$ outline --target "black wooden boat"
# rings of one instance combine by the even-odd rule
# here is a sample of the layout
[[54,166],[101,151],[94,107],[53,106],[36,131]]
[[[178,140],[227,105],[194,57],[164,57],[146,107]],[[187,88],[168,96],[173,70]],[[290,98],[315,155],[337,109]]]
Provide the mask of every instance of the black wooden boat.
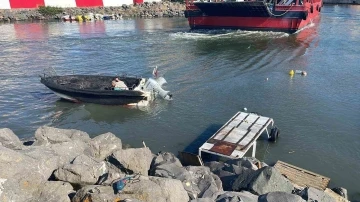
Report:
[[166,91],[161,88],[162,84],[166,83],[165,79],[161,77],[157,79],[153,79],[151,78],[147,79],[139,77],[123,76],[118,76],[119,79],[125,83],[128,88],[127,90],[114,90],[111,85],[112,80],[116,77],[112,76],[92,75],[77,75],[51,76],[45,75],[41,77],[41,83],[42,83],[56,94],[62,98],[68,100],[75,102],[84,102],[108,105],[147,105],[156,95],[160,95],[163,98],[168,100],[172,99],[172,95],[167,91]]

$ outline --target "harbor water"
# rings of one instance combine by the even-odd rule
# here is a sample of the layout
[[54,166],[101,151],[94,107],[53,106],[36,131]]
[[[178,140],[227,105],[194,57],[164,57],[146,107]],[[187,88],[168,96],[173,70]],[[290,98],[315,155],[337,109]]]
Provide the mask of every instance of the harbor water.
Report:
[[[280,137],[276,143],[270,143],[264,137],[258,140],[256,158],[271,164],[280,160],[331,178],[330,187],[341,186],[347,188],[351,200],[360,200],[360,59],[360,6],[333,6],[324,6],[320,17],[302,31],[292,35],[274,32],[254,32],[225,30],[215,31],[190,31],[185,18],[127,19],[112,21],[78,23],[62,22],[42,22],[7,24],[0,24],[0,128],[9,128],[21,138],[32,138],[37,128],[44,125],[85,131],[93,137],[106,132],[112,132],[122,139],[122,143],[141,148],[143,140],[153,152],[166,151],[176,153],[196,143],[201,143],[238,111],[256,112],[264,116],[272,117],[280,131]],[[57,74],[106,74],[113,75],[126,73],[150,78],[155,65],[168,82],[164,88],[173,92],[174,100],[168,101],[157,99],[148,107],[137,109],[118,106],[104,106],[92,104],[72,103],[61,100],[40,83],[39,75],[44,74],[44,69],[53,68]],[[307,77],[300,74],[289,75],[290,70],[307,71]]]

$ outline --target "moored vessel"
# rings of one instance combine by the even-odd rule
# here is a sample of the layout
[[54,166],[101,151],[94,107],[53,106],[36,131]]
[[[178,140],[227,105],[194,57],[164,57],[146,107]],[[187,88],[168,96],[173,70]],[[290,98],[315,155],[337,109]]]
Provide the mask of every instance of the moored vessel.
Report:
[[[41,83],[43,84],[51,90],[57,95],[62,98],[74,102],[83,102],[107,105],[126,105],[145,106],[157,96],[159,96],[166,100],[172,100],[172,94],[168,91],[162,90],[162,85],[166,83],[166,81],[163,77],[155,78],[145,78],[125,75],[121,76],[86,75],[65,75],[61,76],[44,74],[41,78]],[[112,80],[117,78],[127,86],[125,88],[119,89],[113,87]]]
[[323,3],[322,0],[268,0],[258,1],[254,0],[244,1],[232,1],[228,0],[220,1],[212,0],[206,1],[200,0],[202,1],[187,0],[186,5],[185,16],[188,20],[191,29],[237,29],[255,31],[278,31],[282,32],[293,33],[311,23],[313,19],[317,17],[321,11]]

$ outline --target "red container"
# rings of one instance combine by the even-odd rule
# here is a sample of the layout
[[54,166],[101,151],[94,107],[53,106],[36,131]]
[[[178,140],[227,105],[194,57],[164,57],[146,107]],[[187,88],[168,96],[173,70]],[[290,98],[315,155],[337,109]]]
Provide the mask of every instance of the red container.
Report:
[[10,0],[9,3],[10,1],[10,6],[12,9],[21,8],[36,8],[40,6],[44,6],[45,5],[44,0]]
[[133,3],[136,4],[141,4],[145,1],[141,0],[133,0]]
[[103,1],[101,0],[76,0],[76,6],[79,7],[92,7],[103,6]]

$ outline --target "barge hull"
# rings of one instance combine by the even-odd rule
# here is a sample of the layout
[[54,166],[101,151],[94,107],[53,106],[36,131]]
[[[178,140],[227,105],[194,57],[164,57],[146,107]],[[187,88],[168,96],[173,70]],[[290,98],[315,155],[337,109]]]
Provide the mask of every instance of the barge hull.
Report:
[[[289,33],[293,33],[303,28],[311,23],[319,14],[323,3],[319,1],[311,4],[307,3],[303,6],[293,6],[289,8],[285,6],[276,6],[273,13],[265,12],[264,6],[256,2],[252,5],[248,3],[215,3],[217,4],[197,3],[189,7],[185,12],[185,16],[187,17],[191,29],[236,29],[254,31],[277,31]],[[225,12],[225,5],[229,6],[227,9],[228,13]],[[252,9],[251,12],[245,10],[247,9]]]

